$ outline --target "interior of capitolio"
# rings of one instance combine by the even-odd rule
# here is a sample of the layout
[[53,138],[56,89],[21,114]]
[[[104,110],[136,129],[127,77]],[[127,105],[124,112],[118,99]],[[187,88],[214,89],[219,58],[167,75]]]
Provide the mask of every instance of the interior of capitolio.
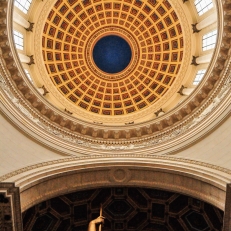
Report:
[[106,218],[100,230],[129,231],[143,230],[174,231],[231,231],[231,147],[230,143],[231,129],[231,23],[231,0],[30,0],[1,0],[0,5],[0,166],[0,230],[27,231],[55,231],[88,230],[89,223],[101,214]]

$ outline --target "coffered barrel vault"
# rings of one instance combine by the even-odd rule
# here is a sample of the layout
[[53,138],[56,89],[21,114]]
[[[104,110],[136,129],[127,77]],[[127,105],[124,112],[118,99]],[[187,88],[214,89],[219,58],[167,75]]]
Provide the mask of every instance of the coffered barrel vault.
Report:
[[98,217],[100,204],[103,204],[103,214],[106,218],[103,228],[104,231],[119,230],[159,230],[163,231],[174,230],[180,231],[193,230],[221,230],[221,227],[223,215],[222,211],[210,205],[199,200],[182,195],[165,191],[146,188],[128,188],[107,188],[95,190],[80,191],[60,196],[43,202],[31,208],[23,213],[23,218],[25,230],[55,230],[59,231],[70,230],[69,226],[73,228],[71,230],[86,231],[88,226],[89,218],[92,219]]

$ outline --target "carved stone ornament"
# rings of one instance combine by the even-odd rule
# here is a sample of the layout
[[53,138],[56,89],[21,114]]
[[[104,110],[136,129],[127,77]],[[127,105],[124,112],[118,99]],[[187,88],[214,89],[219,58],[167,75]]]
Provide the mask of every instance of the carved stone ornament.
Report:
[[197,60],[198,56],[192,56],[192,60],[191,65],[198,66],[196,65],[200,65],[196,62],[196,58]]
[[28,21],[30,25],[28,28],[26,28],[27,31],[32,32],[33,32],[34,24],[34,23]]
[[183,91],[185,88],[188,88],[186,87],[183,85],[182,85],[178,92],[176,92],[183,96],[183,94],[184,96]]
[[198,23],[194,23],[196,24],[192,24],[192,27],[193,33],[198,33],[202,30],[198,30],[196,26],[197,26]]

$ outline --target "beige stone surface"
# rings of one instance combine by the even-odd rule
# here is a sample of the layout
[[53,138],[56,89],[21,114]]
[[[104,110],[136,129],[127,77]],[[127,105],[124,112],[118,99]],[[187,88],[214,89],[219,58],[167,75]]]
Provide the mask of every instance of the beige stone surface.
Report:
[[231,169],[231,118],[229,118],[215,130],[202,140],[192,146],[181,152],[176,155],[176,156],[200,161],[209,163],[217,165],[222,167]]
[[14,127],[2,116],[0,116],[0,128],[1,126],[0,133],[0,175],[2,175],[18,169],[38,163],[58,159],[66,157],[50,150],[42,146],[29,138],[24,134],[20,132]]
[[[14,127],[3,117],[1,115],[0,120],[1,127],[0,132],[0,176],[16,170],[32,165],[43,162],[64,158],[66,157],[48,149],[40,145],[25,135],[20,132]],[[229,118],[214,131],[206,137],[197,143],[190,147],[176,154],[175,156],[188,159],[200,161],[207,163],[213,164],[222,167],[231,169],[231,144],[230,140],[231,134],[231,118]]]

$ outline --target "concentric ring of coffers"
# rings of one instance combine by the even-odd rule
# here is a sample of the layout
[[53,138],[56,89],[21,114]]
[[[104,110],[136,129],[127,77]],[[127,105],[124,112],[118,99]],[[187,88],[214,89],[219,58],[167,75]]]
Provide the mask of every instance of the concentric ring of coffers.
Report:
[[[44,26],[42,42],[43,57],[47,72],[53,84],[60,93],[70,102],[77,106],[77,109],[83,109],[94,114],[112,116],[127,115],[135,113],[145,109],[155,104],[165,96],[165,102],[167,99],[167,94],[176,81],[183,61],[184,46],[184,42],[181,23],[176,13],[169,2],[165,0],[161,2],[152,1],[142,4],[137,1],[131,4],[125,1],[113,1],[115,2],[96,1],[90,4],[77,1],[66,1],[58,0],[51,10]],[[124,37],[131,46],[133,56],[131,62],[127,68],[118,74],[106,74],[99,70],[92,62],[92,53],[91,38],[97,35],[98,31],[102,31],[107,28],[114,29],[115,32],[106,31],[100,35],[117,34]],[[180,80],[177,84],[180,86]]]
[[[140,53],[139,46],[134,36],[128,31],[126,29],[115,26],[108,26],[100,29],[90,37],[86,43],[86,48],[85,50],[84,57],[88,66],[88,67],[91,71],[91,75],[94,76],[96,75],[99,79],[104,79],[109,82],[114,82],[118,81],[127,77],[133,72],[137,65],[139,60],[139,55]],[[126,40],[130,47],[132,51],[132,55],[130,63],[128,65],[125,69],[118,73],[113,74],[107,73],[104,72],[97,67],[93,58],[93,50],[95,46],[96,43],[102,38],[107,36],[109,35],[113,35],[118,36]]]
[[[190,114],[190,111],[196,107],[204,100],[211,89],[211,86],[214,86],[214,84],[218,78],[220,74],[220,69],[221,71],[223,67],[222,62],[224,65],[224,55],[220,54],[218,59],[216,67],[215,67],[213,72],[210,76],[210,72],[207,76],[206,80],[208,80],[206,85],[200,86],[199,90],[201,89],[201,92],[197,91],[196,90],[196,94],[193,95],[193,98],[188,105],[184,107],[180,106],[178,112],[174,114],[170,113],[171,118],[169,118],[166,122],[166,116],[162,119],[164,120],[157,124],[161,125],[157,127],[155,125],[150,128],[153,131],[159,131],[159,127],[160,127],[161,130],[161,126],[164,122],[164,126],[170,123],[171,126],[171,122],[183,120],[186,115]],[[46,116],[52,117],[52,121],[56,120],[55,124],[58,120],[57,119],[63,123],[62,117],[60,117],[62,113],[61,112],[58,116],[54,111],[54,115],[53,116],[53,111],[50,110],[48,105],[48,108],[42,108],[43,112],[43,115],[45,112]],[[68,129],[70,124],[71,126],[71,121],[70,123],[69,119],[67,123],[65,123],[68,127],[64,125]],[[218,55],[219,51],[218,49],[216,52],[215,58],[214,60],[217,58],[217,53]],[[226,47],[223,47],[223,52],[227,50]],[[219,42],[218,46],[219,48],[221,38],[219,38]],[[41,105],[39,103],[39,110],[41,109]],[[157,121],[161,121],[161,117],[160,119],[157,119]],[[219,8],[223,9],[222,8],[219,4]],[[37,104],[35,104],[36,109],[37,108]],[[66,117],[65,116],[64,121],[66,121]],[[225,4],[225,7],[227,7],[227,4]],[[214,61],[213,60],[213,62],[212,67],[214,63]],[[174,2],[173,6],[176,3]],[[110,137],[113,138],[113,135]],[[225,76],[221,76],[222,78]],[[187,104],[183,104],[183,106],[185,105]],[[148,124],[150,124],[149,121]]]

